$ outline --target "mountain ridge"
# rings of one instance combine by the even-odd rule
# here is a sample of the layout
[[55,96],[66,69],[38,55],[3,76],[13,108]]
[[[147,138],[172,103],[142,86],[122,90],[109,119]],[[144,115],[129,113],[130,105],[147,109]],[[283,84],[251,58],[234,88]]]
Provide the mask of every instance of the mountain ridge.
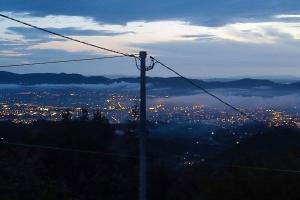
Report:
[[[139,78],[135,77],[115,78],[108,78],[104,76],[86,76],[78,74],[54,73],[41,73],[19,74],[4,71],[0,71],[0,84],[10,84],[27,85],[50,84],[104,84],[108,85],[108,84],[124,82],[129,83],[139,83]],[[247,78],[243,79],[227,81],[207,81],[196,79],[190,79],[201,86],[208,89],[229,88],[242,88],[240,89],[259,88],[264,87],[276,89],[300,89],[300,81],[292,83],[277,83],[273,81],[262,79],[256,79]],[[167,78],[157,77],[147,77],[147,82],[155,87],[162,88],[171,88],[182,89],[190,85],[186,81],[178,77],[171,77]]]

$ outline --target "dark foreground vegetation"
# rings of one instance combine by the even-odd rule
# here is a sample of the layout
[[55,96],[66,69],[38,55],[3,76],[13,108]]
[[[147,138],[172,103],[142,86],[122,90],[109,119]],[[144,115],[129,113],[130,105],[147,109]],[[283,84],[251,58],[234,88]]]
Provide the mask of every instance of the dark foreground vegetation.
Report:
[[[137,199],[138,189],[138,158],[137,139],[130,126],[123,128],[125,135],[119,136],[115,134],[115,128],[104,120],[81,120],[75,121],[68,120],[61,122],[52,122],[40,121],[30,125],[18,125],[8,122],[0,122],[0,200],[55,200],[59,199],[74,200],[92,200],[96,199],[115,200],[121,199],[130,200]],[[162,157],[157,153],[150,153],[148,174],[149,180],[149,199],[210,200],[230,199],[245,200],[268,199],[277,200],[299,199],[300,173],[295,170],[300,170],[300,130],[277,128],[267,128],[257,133],[253,134],[238,145],[232,145],[221,153],[213,155],[209,159],[190,166],[182,164],[181,159],[175,160],[167,151],[161,152]],[[174,150],[182,148],[179,143],[172,142],[172,148],[167,140],[163,141],[150,140],[149,148]],[[30,144],[34,146],[22,146],[17,144]],[[281,171],[276,169],[287,169],[292,171]],[[44,148],[46,147],[59,147],[57,148]]]

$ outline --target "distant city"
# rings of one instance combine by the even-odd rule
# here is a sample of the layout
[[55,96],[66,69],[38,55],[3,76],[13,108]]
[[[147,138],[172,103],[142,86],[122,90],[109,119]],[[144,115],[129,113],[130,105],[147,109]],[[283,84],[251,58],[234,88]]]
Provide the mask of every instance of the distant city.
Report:
[[[15,123],[22,123],[29,124],[38,120],[43,120],[58,121],[62,120],[62,113],[68,108],[72,114],[72,118],[76,119],[80,117],[82,109],[87,109],[91,118],[96,109],[100,111],[108,118],[110,122],[115,124],[127,122],[129,120],[136,120],[138,116],[136,116],[138,112],[134,112],[138,107],[139,100],[134,92],[130,92],[118,91],[118,93],[110,94],[106,91],[86,90],[78,89],[42,90],[37,90],[31,91],[27,89],[26,91],[12,90],[8,89],[3,91],[0,107],[0,116],[2,121],[9,120]],[[198,124],[209,124],[227,128],[233,126],[238,126],[247,123],[251,123],[251,121],[233,110],[226,108],[221,108],[203,104],[173,103],[168,102],[169,96],[149,96],[148,111],[147,118],[150,122],[157,123]],[[296,127],[300,128],[300,123],[299,110],[295,107],[287,109],[260,107],[254,109],[244,110],[255,119],[266,123],[270,126],[281,126]]]

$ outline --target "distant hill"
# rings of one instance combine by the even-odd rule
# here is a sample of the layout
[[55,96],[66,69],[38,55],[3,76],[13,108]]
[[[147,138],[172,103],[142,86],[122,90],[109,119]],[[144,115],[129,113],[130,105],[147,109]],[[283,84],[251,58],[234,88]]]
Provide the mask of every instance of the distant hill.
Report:
[[50,73],[44,73],[22,74],[17,74],[8,72],[0,71],[0,83],[3,84],[18,84],[25,85],[46,84],[100,84],[98,83],[105,84],[109,84],[111,80],[107,78],[100,76],[87,77],[77,74],[68,74],[62,73],[58,74]]
[[[69,74],[61,73],[57,74],[53,73],[43,73],[21,74],[12,73],[10,72],[0,71],[0,84],[13,84],[26,85],[49,84],[108,84],[124,82],[129,83],[139,83],[139,78],[118,78],[112,79],[102,76],[85,76],[78,74]],[[300,89],[300,81],[292,83],[287,84],[281,83],[277,83],[272,81],[260,79],[248,79],[233,80],[227,81],[202,81],[204,80],[193,79],[194,82],[208,89],[227,88],[237,88],[246,89],[260,87],[265,87],[273,89],[289,89],[296,90]],[[159,77],[147,77],[147,83],[155,87],[160,88],[171,88],[182,89],[187,87],[190,84],[178,77],[163,78]]]

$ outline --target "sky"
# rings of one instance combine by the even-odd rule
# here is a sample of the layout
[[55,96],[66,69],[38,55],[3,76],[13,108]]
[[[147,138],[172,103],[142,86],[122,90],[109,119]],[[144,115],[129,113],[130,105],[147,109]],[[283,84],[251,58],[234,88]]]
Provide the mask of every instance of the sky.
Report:
[[[127,53],[137,53],[141,51],[147,51],[149,55],[154,56],[184,75],[191,77],[212,78],[277,76],[291,76],[300,77],[300,1],[294,0],[161,0],[142,1],[132,0],[75,0],[45,0],[41,1],[33,0],[0,0],[0,13],[4,14],[47,29],[81,40]],[[111,55],[111,53],[59,38],[8,20],[0,18],[0,65],[27,63],[45,61],[96,57]],[[126,76],[138,76],[139,73],[132,58],[118,58],[116,59],[28,67],[0,68],[2,70],[20,73],[52,72],[57,73],[79,73],[85,75]],[[165,70],[157,64],[152,71],[147,72],[149,76],[175,76],[170,72]]]

